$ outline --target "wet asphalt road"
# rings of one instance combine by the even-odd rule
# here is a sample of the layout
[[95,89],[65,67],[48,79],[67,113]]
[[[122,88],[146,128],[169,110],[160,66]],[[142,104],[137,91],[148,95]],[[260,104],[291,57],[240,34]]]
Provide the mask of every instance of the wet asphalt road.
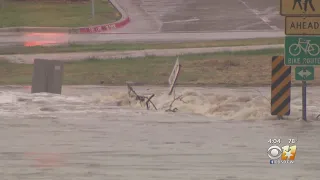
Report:
[[170,42],[193,41],[211,40],[238,39],[255,38],[280,37],[284,37],[284,18],[279,15],[279,4],[278,0],[271,0],[267,1],[259,0],[224,0],[223,2],[215,3],[209,0],[178,0],[174,1],[162,0],[118,0],[119,4],[128,11],[128,15],[132,17],[132,21],[128,25],[121,29],[111,32],[112,33],[126,33],[124,34],[102,34],[80,35],[72,35],[56,33],[0,33],[0,46],[19,45],[29,46],[55,44],[78,43],[77,44],[111,42],[154,42],[161,41]]
[[280,4],[278,0],[271,0],[267,1],[257,0],[225,0],[222,2],[215,2],[208,0],[179,0],[172,2],[164,0],[156,1],[158,2],[147,0],[141,0],[141,7],[156,19],[162,24],[160,30],[162,32],[203,32],[226,31],[235,31],[252,30],[256,31],[263,30],[277,30],[284,29],[284,17],[280,17],[278,9]]

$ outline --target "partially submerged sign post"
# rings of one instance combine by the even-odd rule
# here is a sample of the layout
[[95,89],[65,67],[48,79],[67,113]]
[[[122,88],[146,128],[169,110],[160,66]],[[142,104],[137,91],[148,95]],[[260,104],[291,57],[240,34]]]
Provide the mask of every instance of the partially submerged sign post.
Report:
[[320,36],[286,36],[285,39],[285,65],[290,66],[307,66],[320,65],[320,45],[319,47],[320,41]]
[[307,81],[314,80],[314,67],[312,66],[299,66],[295,68],[295,79],[301,81]]
[[175,83],[176,85],[177,78],[178,78],[181,67],[180,63],[179,62],[179,57],[178,57],[175,64],[171,74],[168,80],[169,85],[170,87],[169,91],[169,95],[171,95],[174,89]]
[[[155,95],[155,94],[150,95],[152,96],[146,96],[138,95],[133,89],[131,85],[127,82],[128,92],[129,98],[134,98],[134,100],[140,102],[140,104],[145,103],[148,110],[150,109],[150,103],[154,108],[156,111],[157,109],[156,107],[151,100]],[[170,84],[169,95],[171,95],[173,91],[176,84],[177,78],[178,78],[181,67],[180,63],[179,62],[179,57],[178,57],[175,63],[174,67],[170,76],[168,80],[169,86]],[[164,111],[169,112],[175,112],[179,109],[173,107],[173,103],[177,100],[181,101],[185,103],[183,100],[183,96],[181,95],[177,97],[175,97],[175,92],[173,95],[173,99],[169,106],[167,110]],[[130,104],[130,101],[129,102]]]
[[[306,88],[308,80],[314,80],[314,65],[320,65],[320,37],[315,35],[320,35],[320,0],[280,0],[280,15],[285,16],[285,35],[290,35],[285,37],[285,41],[284,64],[287,66],[297,66],[295,74],[295,80],[302,80],[302,119],[306,121],[307,120],[306,111]],[[299,35],[297,36],[290,36],[291,35]],[[305,36],[307,35],[314,35],[312,36]]]
[[297,80],[301,80],[302,82],[302,100],[303,98],[302,105],[303,105],[302,112],[302,116],[305,121],[306,119],[306,94],[307,88],[306,90],[307,85],[306,81],[313,80],[314,80],[314,67],[312,66],[307,67],[309,66],[299,67],[298,65],[295,70],[295,79]]

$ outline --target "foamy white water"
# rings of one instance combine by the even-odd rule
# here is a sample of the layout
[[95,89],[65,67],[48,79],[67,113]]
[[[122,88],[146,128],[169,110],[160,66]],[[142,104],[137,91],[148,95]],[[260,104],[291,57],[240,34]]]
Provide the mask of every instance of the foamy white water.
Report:
[[[308,114],[310,121],[306,122],[299,120],[301,116],[301,88],[293,88],[292,96],[291,115],[288,120],[278,120],[270,115],[270,88],[243,88],[239,89],[219,88],[178,88],[176,95],[184,95],[183,102],[176,101],[173,106],[178,108],[178,112],[174,113],[164,112],[172,98],[165,95],[168,88],[142,87],[135,88],[138,93],[145,94],[156,93],[154,101],[159,111],[149,111],[132,101],[130,107],[126,87],[99,87],[83,86],[81,87],[64,87],[63,95],[41,94],[31,94],[29,89],[22,88],[4,87],[0,88],[0,169],[1,177],[8,180],[21,179],[73,179],[80,180],[84,179],[133,180],[161,179],[184,180],[188,179],[249,180],[279,179],[284,180],[311,180],[320,178],[319,146],[320,122],[315,118],[320,112],[320,87],[308,87]],[[267,142],[269,138],[281,138],[285,146],[288,138],[298,139],[296,160],[294,164],[270,165],[267,150],[271,144]]]

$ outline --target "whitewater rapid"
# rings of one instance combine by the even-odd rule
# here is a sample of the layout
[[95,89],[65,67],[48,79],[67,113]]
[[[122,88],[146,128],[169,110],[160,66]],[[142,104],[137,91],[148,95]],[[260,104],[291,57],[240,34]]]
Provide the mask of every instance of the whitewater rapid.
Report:
[[[134,88],[139,95],[149,96],[155,94],[152,100],[158,110],[157,113],[164,113],[169,107],[174,98],[181,96],[181,100],[177,100],[172,104],[172,108],[178,108],[177,114],[182,113],[201,115],[215,119],[232,120],[274,120],[278,118],[270,115],[270,88],[267,87],[259,88],[196,88],[178,87],[174,95],[168,96],[168,88],[164,87],[155,87],[139,86]],[[73,86],[65,87],[63,91],[63,95],[58,95],[42,93],[36,94],[30,94],[30,87],[25,86],[23,87],[7,87],[5,91],[0,89],[0,115],[6,115],[10,116],[21,115],[53,114],[66,113],[80,113],[100,111],[101,108],[114,107],[114,108],[127,109],[146,110],[145,103],[141,104],[128,96],[127,87],[84,86]],[[308,119],[315,120],[320,113],[320,87],[309,87],[307,94],[307,103]],[[301,88],[293,86],[291,96],[291,115],[285,118],[292,120],[300,120],[302,105]],[[156,109],[152,108],[150,113],[155,113]]]
[[[176,180],[196,179],[207,180],[267,180],[271,178],[285,180],[311,180],[320,178],[320,160],[319,155],[320,122],[315,118],[319,112],[319,97],[320,92],[318,87],[308,87],[308,123],[301,120],[301,88],[292,88],[291,116],[285,120],[278,120],[270,114],[270,88],[193,88],[179,87],[176,92],[176,96],[183,95],[183,101],[177,101],[172,105],[179,110],[174,113],[165,111],[173,98],[167,95],[168,87],[135,87],[136,92],[147,95],[155,94],[153,101],[159,110],[148,110],[128,97],[126,87],[84,86],[64,86],[62,95],[56,95],[43,93],[37,94],[30,94],[30,87],[7,87],[0,87],[0,174],[3,179],[13,180],[24,179],[28,180],[41,179],[59,180],[64,179],[89,180],[165,180],[169,179]],[[267,142],[271,138],[280,138],[282,142],[281,146],[286,145],[289,138],[297,139],[297,151],[295,164],[288,164],[270,165],[267,150],[272,145]]]

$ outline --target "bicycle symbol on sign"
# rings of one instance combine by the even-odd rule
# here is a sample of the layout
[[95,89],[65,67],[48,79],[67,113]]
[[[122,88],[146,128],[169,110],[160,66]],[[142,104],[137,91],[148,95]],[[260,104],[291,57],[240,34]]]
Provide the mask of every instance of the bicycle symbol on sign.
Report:
[[[289,48],[289,53],[293,56],[298,56],[301,52],[302,51],[306,54],[308,54],[312,56],[317,56],[320,52],[319,53],[320,47],[316,44],[311,44],[310,41],[312,40],[303,40],[303,38],[299,38],[299,40],[297,44],[292,44]],[[301,45],[306,44],[306,46],[304,47]]]

